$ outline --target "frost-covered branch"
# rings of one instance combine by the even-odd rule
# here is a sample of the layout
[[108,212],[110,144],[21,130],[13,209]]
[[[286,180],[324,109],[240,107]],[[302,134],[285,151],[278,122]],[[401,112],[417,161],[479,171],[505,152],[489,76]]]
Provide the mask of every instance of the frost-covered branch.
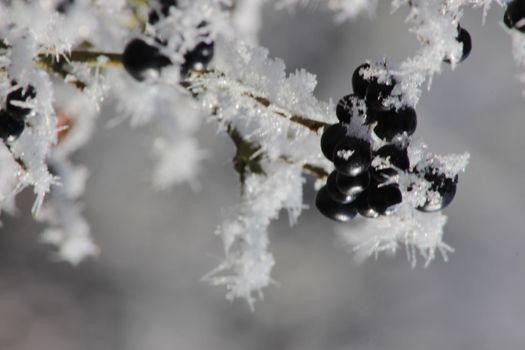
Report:
[[[211,283],[227,286],[229,298],[244,297],[251,306],[264,288],[272,284],[271,271],[275,262],[269,248],[268,227],[284,208],[293,224],[309,203],[303,203],[302,190],[307,175],[313,175],[319,188],[333,169],[332,163],[323,157],[319,144],[321,132],[336,122],[334,103],[319,101],[315,96],[316,76],[302,70],[287,74],[283,60],[270,58],[269,51],[256,45],[264,0],[127,0],[91,1],[33,0],[0,3],[0,90],[3,106],[24,110],[22,122],[14,123],[12,112],[2,111],[7,121],[0,147],[0,209],[13,212],[15,195],[26,187],[32,187],[36,195],[33,211],[49,225],[43,236],[44,241],[56,245],[60,257],[74,263],[99,252],[90,235],[90,228],[80,209],[88,172],[84,167],[72,163],[70,156],[88,141],[102,102],[110,100],[116,105],[120,117],[111,122],[115,125],[127,118],[135,126],[152,129],[153,185],[160,190],[186,181],[193,185],[208,151],[200,148],[194,133],[207,121],[221,134],[230,137],[236,148],[233,158],[234,169],[239,173],[242,188],[240,201],[218,227],[217,232],[224,241],[225,260],[205,278]],[[442,213],[424,214],[417,211],[434,191],[420,173],[432,168],[452,180],[468,163],[467,154],[440,156],[430,153],[422,143],[413,142],[408,134],[400,142],[408,143],[409,170],[399,174],[397,181],[404,200],[397,214],[375,220],[363,219],[337,230],[358,257],[373,256],[381,252],[393,252],[404,245],[413,264],[419,253],[428,264],[439,251],[445,258],[450,249],[442,239],[446,218]],[[422,45],[414,55],[398,65],[388,61],[372,62],[362,71],[363,78],[381,83],[393,80],[395,86],[380,108],[398,110],[403,107],[416,106],[425,85],[430,87],[433,78],[446,63],[455,68],[465,54],[458,30],[465,7],[483,6],[486,12],[493,1],[502,5],[503,0],[392,0],[393,10],[408,8],[407,23]],[[378,1],[348,0],[328,0],[321,2],[341,20],[352,18],[363,12],[374,13]],[[367,141],[374,152],[387,143],[373,133],[377,124],[364,125],[361,119],[355,117],[345,134]],[[523,37],[513,31],[515,58],[525,66]],[[274,3],[283,8],[322,3],[317,1],[279,0]],[[391,166],[390,160],[378,158],[374,162]],[[366,105],[359,111],[364,119],[368,111]],[[140,50],[130,49],[132,42],[139,44]],[[21,96],[9,105],[13,95]],[[348,67],[349,76],[355,67]]]

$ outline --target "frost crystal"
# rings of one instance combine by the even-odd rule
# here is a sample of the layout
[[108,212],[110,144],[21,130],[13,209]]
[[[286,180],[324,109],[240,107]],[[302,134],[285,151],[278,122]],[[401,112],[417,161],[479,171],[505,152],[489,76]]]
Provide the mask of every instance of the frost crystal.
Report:
[[268,237],[267,230],[271,221],[277,218],[281,209],[287,209],[291,224],[295,222],[303,209],[302,196],[302,187],[303,183],[301,167],[290,166],[285,163],[269,163],[264,168],[266,175],[251,175],[247,177],[243,189],[243,197],[239,207],[238,212],[221,224],[217,232],[222,237],[226,256],[224,262],[204,278],[216,285],[225,285],[228,290],[227,298],[231,299],[239,297],[245,298],[253,309],[255,299],[254,293],[262,297],[262,289],[272,283],[270,273],[274,263],[274,258],[268,250]]
[[387,253],[394,254],[401,247],[405,247],[407,256],[414,267],[417,261],[417,253],[421,254],[426,266],[434,259],[437,250],[446,261],[448,253],[454,250],[442,241],[443,229],[447,219],[442,213],[422,213],[403,206],[395,216],[382,217],[372,220],[363,219],[348,227],[338,227],[337,232],[345,244],[349,244],[350,248],[356,255],[357,259],[362,260],[371,256],[377,257],[379,253]]

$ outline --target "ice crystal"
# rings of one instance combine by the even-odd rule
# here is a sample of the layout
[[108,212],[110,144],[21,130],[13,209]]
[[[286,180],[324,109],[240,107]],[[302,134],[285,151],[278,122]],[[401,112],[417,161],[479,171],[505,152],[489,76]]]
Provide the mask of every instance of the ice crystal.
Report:
[[271,221],[277,218],[281,209],[287,209],[291,223],[296,221],[303,208],[302,191],[302,170],[300,166],[290,166],[283,162],[278,163],[269,163],[264,167],[265,175],[250,174],[245,181],[242,199],[237,212],[221,224],[217,232],[222,237],[226,255],[225,260],[213,271],[204,278],[216,285],[225,285],[228,290],[227,298],[231,299],[239,297],[245,298],[252,308],[257,295],[262,296],[261,290],[272,283],[270,272],[275,262],[273,256],[268,250],[269,243],[267,230]]

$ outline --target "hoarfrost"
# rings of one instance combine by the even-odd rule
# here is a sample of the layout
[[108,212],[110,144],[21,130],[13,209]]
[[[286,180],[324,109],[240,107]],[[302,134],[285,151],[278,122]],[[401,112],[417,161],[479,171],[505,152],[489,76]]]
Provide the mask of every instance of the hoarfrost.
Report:
[[252,309],[257,296],[262,297],[262,289],[273,283],[270,274],[275,262],[273,256],[268,250],[269,243],[267,230],[271,221],[277,218],[281,209],[287,209],[291,224],[295,222],[303,209],[302,196],[302,189],[303,181],[301,167],[291,166],[284,163],[271,163],[264,167],[266,175],[251,174],[246,179],[242,199],[236,214],[225,220],[219,227],[216,233],[222,237],[226,256],[224,261],[215,269],[203,278],[215,285],[225,285],[228,291],[227,298],[231,300],[240,297],[245,298]]

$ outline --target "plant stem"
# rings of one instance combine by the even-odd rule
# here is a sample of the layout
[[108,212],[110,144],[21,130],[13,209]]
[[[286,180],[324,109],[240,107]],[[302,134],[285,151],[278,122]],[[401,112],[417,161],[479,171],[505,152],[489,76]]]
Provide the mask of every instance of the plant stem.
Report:
[[[112,53],[92,51],[75,50],[63,59],[57,59],[53,56],[41,54],[38,57],[37,63],[49,70],[57,74],[64,79],[70,74],[65,67],[68,62],[79,62],[87,64],[93,67],[112,68],[118,68],[122,67],[122,55],[118,53]],[[260,164],[263,154],[254,156],[260,149],[260,146],[243,139],[239,132],[234,128],[228,125],[226,131],[236,146],[237,150],[233,160],[235,169],[240,175],[242,184],[244,181],[245,173],[248,169],[251,173],[264,174]],[[306,128],[313,132],[318,133],[320,129],[329,126],[330,124],[296,114],[277,111],[272,111],[273,114],[285,118],[291,122]],[[307,173],[316,177],[323,178],[328,175],[322,168],[309,164],[305,164],[302,169]],[[256,95],[247,91],[242,94],[252,99],[264,107],[268,108],[274,104],[268,98]],[[181,80],[180,85],[190,93],[196,99],[199,94],[192,87],[194,86],[187,80]],[[194,72],[201,77],[205,77],[209,74],[223,75],[225,74],[215,71],[206,71],[202,72]],[[74,81],[73,84],[78,88],[82,90],[87,86],[81,81]]]

